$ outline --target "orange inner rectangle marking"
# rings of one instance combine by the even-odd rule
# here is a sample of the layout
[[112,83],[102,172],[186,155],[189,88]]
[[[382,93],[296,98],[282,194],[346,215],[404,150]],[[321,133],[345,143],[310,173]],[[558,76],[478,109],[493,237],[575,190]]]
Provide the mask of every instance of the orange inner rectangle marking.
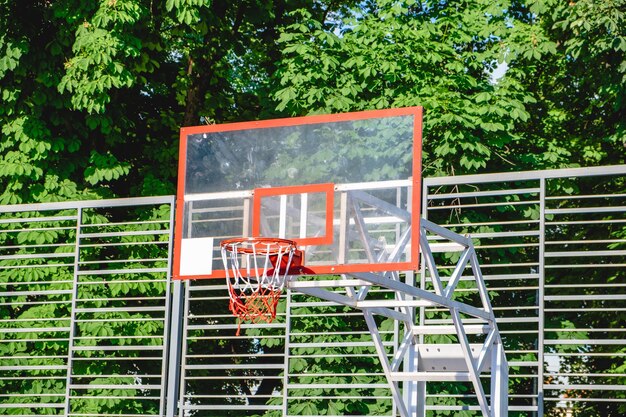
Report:
[[272,197],[286,195],[296,195],[301,194],[324,193],[326,196],[326,222],[325,235],[321,236],[306,238],[297,238],[291,239],[297,242],[298,246],[319,245],[329,245],[333,243],[333,221],[334,199],[334,184],[330,183],[319,184],[265,188],[258,188],[254,190],[253,201],[252,236],[260,238],[261,200],[266,197]]

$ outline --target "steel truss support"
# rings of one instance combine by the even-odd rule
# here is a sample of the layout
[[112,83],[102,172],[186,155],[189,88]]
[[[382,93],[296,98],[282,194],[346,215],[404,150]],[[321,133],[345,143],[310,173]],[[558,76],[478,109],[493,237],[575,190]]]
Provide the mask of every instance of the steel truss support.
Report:
[[[402,282],[400,273],[393,271],[382,273],[357,273],[341,275],[341,279],[306,281],[293,276],[286,286],[292,290],[362,310],[399,413],[403,417],[426,415],[426,383],[436,381],[469,382],[473,385],[483,417],[506,417],[508,413],[508,366],[495,318],[472,241],[469,237],[459,235],[422,218],[420,226],[420,246],[424,267],[434,291],[430,291]],[[376,241],[367,234],[357,200],[363,200],[363,195],[347,196],[351,201],[352,215],[368,256],[384,262],[404,252],[408,241],[400,239],[398,245],[389,252],[382,254],[369,244]],[[404,334],[394,352],[387,352],[374,315],[391,318],[404,324]],[[435,307],[448,313],[451,325],[416,325],[416,307]],[[452,250],[460,252],[459,259],[451,275],[444,280],[440,277],[433,253]],[[455,300],[456,290],[461,280],[474,282],[480,302],[474,305]],[[442,334],[454,335],[458,341],[454,344],[425,344],[425,336]],[[394,299],[367,298],[373,285],[393,291]],[[487,371],[490,377],[490,394],[486,394],[480,379]],[[469,335],[476,339],[480,333],[482,343],[470,343]],[[367,198],[367,204],[375,205],[375,198]],[[344,288],[345,292],[339,293],[332,289]]]

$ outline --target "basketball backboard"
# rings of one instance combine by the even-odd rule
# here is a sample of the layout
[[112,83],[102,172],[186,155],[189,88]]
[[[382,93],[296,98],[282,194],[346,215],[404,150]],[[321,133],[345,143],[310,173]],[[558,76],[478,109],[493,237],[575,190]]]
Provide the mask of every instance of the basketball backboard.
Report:
[[181,128],[174,262],[174,277],[178,279],[221,278],[225,276],[220,253],[220,241],[237,237],[274,237],[294,240],[303,251],[305,274],[337,274],[341,273],[416,269],[418,264],[419,228],[410,226],[418,224],[420,191],[422,108],[408,108],[191,127]]

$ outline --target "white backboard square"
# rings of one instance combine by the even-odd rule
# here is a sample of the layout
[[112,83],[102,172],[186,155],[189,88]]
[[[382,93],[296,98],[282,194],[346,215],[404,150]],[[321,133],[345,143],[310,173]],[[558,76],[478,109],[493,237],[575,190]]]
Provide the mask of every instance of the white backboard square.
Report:
[[202,238],[196,238],[182,239],[181,246],[182,247],[180,268],[181,274],[188,275],[198,275],[211,274],[213,262],[212,259],[214,237],[204,237]]

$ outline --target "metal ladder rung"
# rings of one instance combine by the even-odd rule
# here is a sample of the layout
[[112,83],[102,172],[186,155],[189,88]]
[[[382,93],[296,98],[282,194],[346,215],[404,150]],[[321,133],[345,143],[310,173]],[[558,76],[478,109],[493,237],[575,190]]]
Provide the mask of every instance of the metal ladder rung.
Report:
[[[427,335],[454,334],[457,334],[456,328],[452,325],[446,325],[434,326],[412,326],[412,331],[414,334]],[[492,328],[488,325],[466,325],[463,327],[466,334],[487,334]]]
[[470,381],[470,372],[461,372],[453,371],[449,372],[438,371],[434,372],[393,372],[389,374],[392,381],[424,381],[428,382],[437,381]]

